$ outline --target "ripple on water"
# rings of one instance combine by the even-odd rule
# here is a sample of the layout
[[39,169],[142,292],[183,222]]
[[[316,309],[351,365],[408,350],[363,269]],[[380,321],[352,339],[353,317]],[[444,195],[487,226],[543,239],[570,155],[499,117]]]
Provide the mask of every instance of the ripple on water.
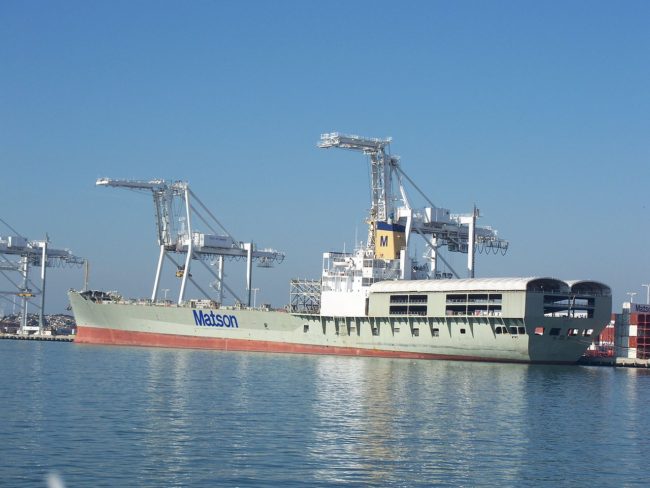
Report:
[[3,482],[8,486],[43,486],[47,473],[58,472],[68,486],[536,486],[641,486],[650,436],[646,406],[650,399],[650,376],[647,371],[598,368],[484,364],[134,348],[84,346],[69,344],[2,341],[0,348],[3,387],[0,456],[3,461]]

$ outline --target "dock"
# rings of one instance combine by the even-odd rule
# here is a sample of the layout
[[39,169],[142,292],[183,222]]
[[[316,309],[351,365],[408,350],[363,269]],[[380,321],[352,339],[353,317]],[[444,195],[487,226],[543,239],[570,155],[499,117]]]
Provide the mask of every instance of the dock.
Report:
[[23,334],[12,334],[0,333],[0,339],[11,340],[19,340],[42,341],[65,342],[74,342],[74,336],[68,335],[55,336],[51,335],[43,335],[33,334],[29,335]]
[[650,367],[650,360],[645,359],[618,357],[584,357],[580,359],[579,364],[583,365],[594,366],[624,367],[631,368],[646,368]]

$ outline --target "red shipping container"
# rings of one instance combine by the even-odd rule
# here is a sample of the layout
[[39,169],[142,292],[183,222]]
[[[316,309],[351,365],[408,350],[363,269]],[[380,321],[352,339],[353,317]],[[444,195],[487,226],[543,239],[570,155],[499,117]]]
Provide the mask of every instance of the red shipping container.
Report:
[[601,333],[599,337],[599,342],[605,342],[610,343],[614,342],[614,340],[615,330],[613,326],[608,325]]

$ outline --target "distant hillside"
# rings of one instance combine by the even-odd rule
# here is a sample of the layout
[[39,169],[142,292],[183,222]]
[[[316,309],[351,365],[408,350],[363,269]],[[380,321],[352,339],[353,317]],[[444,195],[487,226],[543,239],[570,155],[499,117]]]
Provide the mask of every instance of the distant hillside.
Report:
[[[64,314],[53,314],[51,315],[45,315],[45,330],[50,330],[53,334],[60,335],[70,334],[76,332],[76,324],[73,316]],[[5,333],[16,333],[20,325],[20,315],[11,314],[7,315],[0,319],[0,332]],[[27,319],[28,326],[38,326],[38,314],[28,314]]]

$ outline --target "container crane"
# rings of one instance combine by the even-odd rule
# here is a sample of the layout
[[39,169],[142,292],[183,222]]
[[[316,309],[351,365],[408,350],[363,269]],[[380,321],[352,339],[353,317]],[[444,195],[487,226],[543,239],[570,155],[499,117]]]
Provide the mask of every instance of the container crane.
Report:
[[[177,304],[183,303],[188,279],[210,300],[210,295],[193,279],[190,270],[193,259],[200,262],[215,279],[214,286],[218,294],[217,301],[222,302],[224,288],[241,303],[244,303],[224,281],[224,259],[246,259],[247,264],[246,289],[248,294],[247,303],[250,307],[252,291],[252,263],[257,262],[259,267],[269,267],[284,260],[285,253],[272,249],[259,249],[251,242],[243,242],[236,240],[196,195],[191,190],[188,183],[182,181],[170,182],[160,179],[147,181],[101,178],[96,181],[97,186],[123,188],[152,193],[155,206],[157,235],[160,251],[151,298],[153,302],[157,301],[164,260],[168,258],[175,266],[176,274],[181,280]],[[193,224],[194,215],[206,225],[213,233],[195,232]],[[180,254],[185,256],[184,263],[180,263],[173,259],[172,254]],[[204,260],[216,260],[216,272],[207,265]]]
[[[397,240],[397,247],[401,247],[407,251],[400,256],[396,253],[391,257],[398,257],[402,260],[401,267],[403,278],[408,267],[408,251],[411,233],[418,234],[425,240],[431,265],[430,278],[437,278],[442,276],[438,271],[438,260],[444,261],[451,270],[451,267],[439,253],[439,248],[446,246],[449,252],[459,252],[468,254],[467,267],[467,276],[474,277],[475,271],[475,253],[477,249],[488,251],[506,253],[509,243],[498,237],[496,231],[489,227],[480,227],[475,224],[480,212],[475,207],[470,215],[454,215],[447,209],[438,207],[424,194],[413,180],[401,169],[400,157],[390,154],[391,138],[381,139],[334,133],[322,134],[317,147],[324,148],[339,148],[362,152],[368,156],[370,163],[371,207],[366,221],[369,226],[367,244],[367,252],[376,257],[383,257],[380,251],[381,247],[386,244],[388,236],[379,232],[387,228],[389,233],[403,237],[404,241]],[[406,191],[404,181],[408,182],[426,201],[430,206],[418,209],[412,207]],[[377,243],[377,236],[384,240]],[[394,194],[394,185],[398,191]]]
[[[6,299],[5,295],[11,295],[19,297],[21,301],[21,322],[19,333],[24,334],[31,332],[43,333],[44,327],[44,317],[47,268],[52,267],[59,267],[65,265],[82,265],[86,263],[85,259],[75,256],[67,249],[57,249],[50,246],[49,236],[42,240],[30,240],[20,235],[11,235],[4,237],[0,236],[0,272],[16,289],[12,291],[0,291],[0,296]],[[39,324],[37,328],[29,327],[27,323],[27,310],[30,299],[40,294],[41,299],[39,309]],[[39,288],[30,278],[30,270],[32,266],[40,267],[41,284]],[[19,274],[21,280],[14,280],[6,272],[15,272]],[[9,258],[18,258],[17,262]],[[19,234],[9,227],[14,233]]]

